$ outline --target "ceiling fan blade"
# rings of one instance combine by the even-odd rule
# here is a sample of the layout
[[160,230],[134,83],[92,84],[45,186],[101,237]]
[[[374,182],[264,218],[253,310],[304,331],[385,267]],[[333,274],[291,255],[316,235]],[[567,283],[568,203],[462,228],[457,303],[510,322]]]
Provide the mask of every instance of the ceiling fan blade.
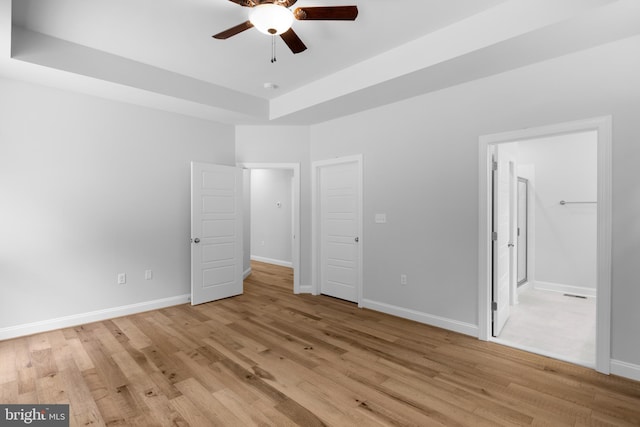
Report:
[[329,6],[325,7],[299,7],[294,10],[294,15],[297,20],[355,20],[358,14],[357,6]]
[[289,30],[284,33],[280,35],[283,40],[291,50],[295,54],[302,52],[308,48],[305,45],[291,27]]
[[214,35],[211,37],[218,39],[226,39],[242,32],[253,27],[253,24],[249,21],[245,22]]

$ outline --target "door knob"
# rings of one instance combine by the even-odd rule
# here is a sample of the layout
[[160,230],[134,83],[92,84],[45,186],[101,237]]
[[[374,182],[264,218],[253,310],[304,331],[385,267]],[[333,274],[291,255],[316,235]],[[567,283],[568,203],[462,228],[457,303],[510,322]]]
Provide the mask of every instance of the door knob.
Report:
[[355,237],[354,241],[355,239],[355,242],[359,242],[359,237]]
[[200,242],[200,239],[199,238],[195,238],[194,240],[194,244],[195,242],[196,244]]

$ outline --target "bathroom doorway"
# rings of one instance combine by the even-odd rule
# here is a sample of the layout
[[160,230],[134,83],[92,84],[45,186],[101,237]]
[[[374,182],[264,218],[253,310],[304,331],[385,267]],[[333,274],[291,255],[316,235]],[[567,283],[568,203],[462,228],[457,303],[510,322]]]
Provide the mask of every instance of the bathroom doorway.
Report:
[[[603,373],[610,372],[611,271],[611,117],[597,118],[489,135],[480,137],[480,224],[479,339],[493,341],[563,360],[592,367]],[[507,331],[514,319],[511,315],[526,301],[522,291],[530,289],[547,292],[569,304],[586,299],[592,301],[595,320],[590,330],[595,342],[592,359],[586,361],[561,354],[561,347],[568,339],[557,340],[549,350],[507,340],[499,333],[492,336],[492,323],[496,306],[493,293],[493,277],[511,277],[509,289],[520,297],[518,302],[509,299],[511,312],[504,324]],[[518,277],[523,280],[523,273],[517,274],[517,262],[494,264],[494,241],[500,238],[494,229],[494,218],[510,214],[505,211],[494,212],[494,158],[500,158],[500,146],[507,148],[514,143],[520,144],[515,162],[517,172],[512,185],[517,186],[517,176],[528,180],[527,192],[526,279],[518,286]],[[529,151],[535,152],[546,139],[550,149],[563,150],[557,143],[568,135],[590,134],[593,138],[595,149],[591,154],[593,161],[587,181],[595,182],[595,193],[572,192],[585,177],[577,167],[583,159],[585,145],[567,149],[562,161],[551,167],[543,161],[552,162],[559,153],[549,152],[541,156],[534,162],[520,156],[529,143]],[[541,336],[551,336],[556,324],[569,324],[567,336],[578,335],[577,329],[571,327],[572,321],[560,318],[553,324],[548,314],[538,312],[535,316],[537,325],[543,325]],[[578,248],[586,249],[584,238],[596,241],[591,262],[581,256],[564,258],[565,252]],[[589,233],[575,233],[574,225],[578,225],[595,218],[595,225]],[[505,246],[517,253],[517,239],[508,240]],[[577,268],[578,263],[592,264],[592,270]],[[503,206],[518,206],[514,195],[512,201]],[[561,226],[555,223],[552,216],[563,221]],[[546,187],[548,194],[542,197],[541,190]],[[527,336],[534,334],[525,331],[518,335]],[[561,314],[572,309],[555,310]],[[508,261],[516,256],[499,258]],[[517,236],[517,232],[510,231],[510,236]],[[569,187],[560,186],[561,182],[567,183]],[[549,239],[553,244],[543,243]]]

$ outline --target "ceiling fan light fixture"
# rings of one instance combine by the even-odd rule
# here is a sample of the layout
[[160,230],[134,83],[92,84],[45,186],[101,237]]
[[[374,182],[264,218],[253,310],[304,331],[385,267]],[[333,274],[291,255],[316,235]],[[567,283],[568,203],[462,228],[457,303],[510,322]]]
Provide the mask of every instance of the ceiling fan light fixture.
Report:
[[283,6],[275,4],[268,3],[258,5],[252,8],[249,19],[253,26],[263,33],[269,35],[278,35],[283,33],[290,29],[294,19],[293,13],[287,8]]

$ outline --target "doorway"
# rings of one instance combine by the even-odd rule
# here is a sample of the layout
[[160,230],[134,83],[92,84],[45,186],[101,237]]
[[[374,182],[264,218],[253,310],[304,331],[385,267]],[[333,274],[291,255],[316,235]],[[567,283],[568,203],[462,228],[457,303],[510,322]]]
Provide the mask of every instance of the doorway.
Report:
[[[300,165],[297,163],[244,163],[239,165],[245,170],[245,176],[250,176],[253,170],[268,171],[278,171],[283,172],[291,176],[291,193],[290,197],[291,203],[289,207],[281,203],[278,207],[278,200],[272,200],[275,210],[290,209],[291,215],[291,228],[290,232],[291,250],[291,265],[293,272],[293,292],[298,295],[301,291],[300,276]],[[244,256],[245,272],[245,277],[250,270],[251,261],[250,256],[252,241],[250,222],[250,217],[244,224],[245,232],[245,252]],[[251,186],[247,184],[247,179],[245,179],[245,199],[245,206],[250,205]],[[289,230],[282,230],[282,233],[287,233]],[[258,246],[263,240],[258,239]],[[274,260],[266,260],[270,262]]]
[[[503,144],[552,137],[560,135],[592,131],[596,133],[597,146],[596,150],[597,176],[597,205],[592,206],[596,212],[596,259],[595,290],[597,294],[595,364],[589,364],[601,373],[610,373],[610,310],[611,284],[610,280],[611,268],[611,117],[599,118],[485,136],[480,138],[480,200],[479,213],[480,217],[479,310],[479,339],[497,341],[491,337],[493,312],[492,287],[494,267],[493,260],[493,209],[491,185],[493,164],[492,159],[493,150]],[[535,270],[531,251],[527,253],[527,277],[530,282]],[[527,248],[531,248],[533,236],[531,229],[531,215],[528,219]],[[565,360],[562,356],[551,352],[537,351],[531,348],[522,348],[526,350]],[[557,207],[563,206],[556,200]],[[517,281],[515,273],[513,286]],[[533,211],[530,205],[527,212]],[[573,359],[567,361],[576,363]]]
[[[511,296],[508,320],[494,314],[492,337],[498,342],[511,346],[529,349],[586,366],[594,366],[595,358],[596,244],[597,137],[595,130],[540,138],[499,145],[494,148],[501,154],[508,147],[514,161],[509,164],[509,181],[503,185],[508,191],[493,190],[499,194],[506,193],[521,209],[504,210],[509,223],[528,216],[527,205],[531,205],[536,213],[530,228],[536,243],[527,251],[536,257],[536,265],[527,280],[523,280],[528,262],[524,257],[503,269],[516,276],[509,281]],[[515,228],[506,236],[511,246],[509,256],[517,255],[521,250],[518,228],[528,234],[528,227],[519,227],[514,223]],[[518,197],[517,187],[528,178],[536,182],[531,188],[531,204],[525,197]],[[496,319],[506,323],[496,332]]]

